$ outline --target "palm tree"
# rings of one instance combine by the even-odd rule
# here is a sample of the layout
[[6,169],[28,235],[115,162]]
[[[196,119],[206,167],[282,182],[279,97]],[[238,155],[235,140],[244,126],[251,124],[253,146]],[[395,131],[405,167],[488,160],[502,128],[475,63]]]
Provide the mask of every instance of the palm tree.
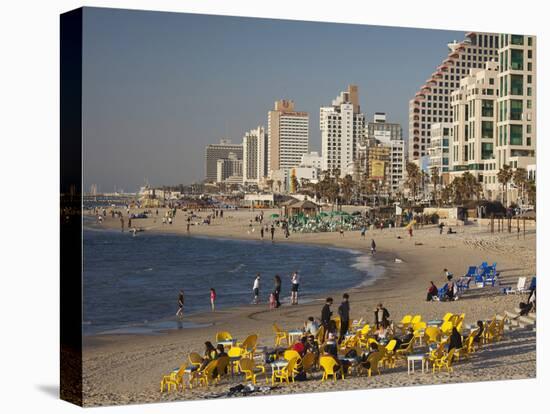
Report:
[[296,193],[298,191],[299,183],[297,178],[293,173],[290,178],[291,183],[291,191],[292,193]]
[[535,180],[528,180],[527,183],[526,190],[528,199],[530,204],[532,204],[535,208],[536,210],[536,184]]
[[353,191],[354,183],[353,179],[351,175],[347,174],[341,181],[340,186],[344,202],[349,204]]
[[409,161],[406,166],[407,177],[406,184],[408,188],[412,191],[413,198],[413,202],[415,202],[419,184],[421,180],[421,176],[419,167],[415,164]]
[[527,173],[526,169],[522,168],[518,168],[514,171],[513,176],[513,181],[514,183],[518,189],[519,197],[523,204],[524,198],[524,192],[525,186],[527,182]]
[[464,199],[469,200],[475,198],[479,198],[479,195],[482,189],[481,185],[475,177],[469,171],[465,171],[462,176],[464,195]]
[[512,177],[513,173],[510,166],[506,164],[504,164],[497,174],[497,179],[500,184],[502,184],[502,201],[503,205],[507,206],[507,190],[509,181],[513,178]]
[[437,188],[440,181],[440,178],[439,171],[438,167],[432,167],[431,172],[431,182],[433,186],[434,190],[433,191],[433,198],[434,202],[436,202],[438,193],[438,188]]

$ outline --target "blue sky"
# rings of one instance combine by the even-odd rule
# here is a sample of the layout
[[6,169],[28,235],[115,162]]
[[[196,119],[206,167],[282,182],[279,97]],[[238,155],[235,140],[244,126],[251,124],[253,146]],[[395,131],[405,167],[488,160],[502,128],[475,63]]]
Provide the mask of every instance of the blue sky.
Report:
[[297,110],[310,112],[310,150],[320,150],[319,107],[326,105],[352,82],[359,86],[361,108],[370,121],[374,111],[386,111],[390,121],[401,123],[407,139],[408,101],[446,55],[448,41],[463,39],[464,32],[343,24],[93,8],[86,8],[84,15],[84,55],[83,70],[84,114],[84,184],[87,191],[92,183],[98,184],[101,191],[112,191],[115,186],[133,192],[147,179],[154,185],[188,183],[204,179],[204,146],[225,137],[240,143],[244,132],[261,124],[267,125],[267,114],[276,99],[293,99]]

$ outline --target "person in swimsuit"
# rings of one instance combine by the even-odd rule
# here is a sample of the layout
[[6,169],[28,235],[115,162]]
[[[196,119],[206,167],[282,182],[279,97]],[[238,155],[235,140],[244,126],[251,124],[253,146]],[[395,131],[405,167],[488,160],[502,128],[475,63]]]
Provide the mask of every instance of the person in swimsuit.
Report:
[[176,312],[176,316],[181,317],[183,316],[184,298],[184,291],[182,290],[180,290],[178,298],[178,311]]

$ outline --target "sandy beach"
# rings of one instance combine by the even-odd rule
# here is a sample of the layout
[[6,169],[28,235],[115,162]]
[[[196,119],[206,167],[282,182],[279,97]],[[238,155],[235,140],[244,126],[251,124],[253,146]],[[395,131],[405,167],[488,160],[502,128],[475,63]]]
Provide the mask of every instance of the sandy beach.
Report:
[[[444,282],[443,268],[447,268],[457,276],[463,275],[469,265],[497,262],[502,286],[515,285],[519,276],[530,277],[535,274],[536,233],[534,227],[529,227],[525,235],[515,233],[490,233],[487,225],[473,224],[454,228],[457,234],[440,234],[436,226],[426,226],[415,231],[411,239],[404,229],[369,230],[364,240],[358,232],[346,232],[343,237],[338,233],[293,233],[287,240],[280,229],[276,229],[275,243],[295,243],[325,245],[370,252],[370,239],[376,240],[377,254],[371,259],[385,270],[371,285],[349,289],[352,319],[363,317],[372,324],[374,308],[379,301],[389,310],[391,319],[398,322],[404,314],[421,314],[424,320],[439,319],[447,312],[466,313],[465,322],[471,324],[514,309],[522,298],[518,295],[504,295],[496,288],[471,289],[455,302],[425,302],[426,290],[432,280],[440,287]],[[239,382],[225,379],[217,386],[160,394],[159,389],[160,378],[185,361],[190,351],[202,352],[205,340],[213,341],[217,331],[227,330],[240,340],[252,333],[259,333],[260,345],[273,346],[274,338],[271,323],[276,322],[285,329],[300,328],[308,316],[320,317],[324,295],[311,302],[294,306],[286,305],[271,311],[266,303],[185,316],[187,321],[210,325],[205,327],[169,331],[158,335],[97,335],[85,337],[83,355],[84,404],[88,406],[208,398],[224,393]],[[407,366],[402,362],[395,368],[383,370],[380,376],[347,378],[342,381],[323,383],[315,379],[271,390],[269,394],[340,390],[509,379],[532,378],[536,376],[536,332],[519,329],[507,333],[502,341],[488,345],[465,361],[461,360],[450,375],[445,372],[407,375]],[[250,230],[249,224],[258,211],[225,211],[224,218],[215,218],[210,225],[192,225],[189,235],[260,240],[258,224],[254,223],[255,232]],[[161,223],[163,211],[159,210],[159,218],[135,219],[132,223],[148,232],[175,233],[187,237],[185,214],[179,210],[172,225]],[[94,227],[120,229],[120,221],[108,215],[103,224]],[[343,292],[326,292],[326,296],[334,296],[336,310]],[[265,210],[266,217],[279,210]],[[266,233],[264,243],[271,243]],[[197,213],[205,217],[209,213]]]

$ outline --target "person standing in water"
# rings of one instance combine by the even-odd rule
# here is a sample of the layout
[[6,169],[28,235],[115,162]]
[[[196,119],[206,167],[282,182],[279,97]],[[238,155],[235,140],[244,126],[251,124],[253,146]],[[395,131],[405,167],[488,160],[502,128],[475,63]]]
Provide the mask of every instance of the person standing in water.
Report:
[[178,298],[178,310],[175,315],[181,318],[183,316],[184,298],[184,291],[182,290],[180,290]]
[[277,308],[281,306],[280,299],[280,295],[282,283],[281,279],[279,275],[275,275],[274,279],[275,283],[275,285],[273,293],[276,303],[275,307]]
[[257,274],[253,284],[253,291],[254,297],[253,304],[257,304],[259,303],[259,299],[260,279],[260,275],[258,272]]
[[374,240],[375,239],[372,239],[371,244],[371,253],[373,256],[376,252],[376,244]]
[[299,281],[300,283],[298,272],[296,271],[292,274],[291,279],[292,286],[291,291],[291,304],[293,305],[297,305],[298,303],[298,297]]
[[211,307],[212,311],[215,311],[215,304],[216,296],[216,292],[214,288],[210,288],[210,299]]

